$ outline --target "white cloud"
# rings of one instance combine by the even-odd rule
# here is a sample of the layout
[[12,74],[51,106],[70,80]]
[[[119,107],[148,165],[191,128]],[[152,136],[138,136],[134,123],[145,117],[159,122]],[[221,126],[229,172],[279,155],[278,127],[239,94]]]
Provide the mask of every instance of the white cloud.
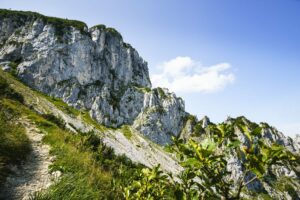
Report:
[[154,87],[164,87],[168,88],[172,91],[177,92],[199,92],[206,93],[219,91],[225,87],[229,84],[233,83],[235,79],[235,75],[230,71],[231,65],[228,63],[221,63],[216,65],[205,67],[198,62],[194,60],[189,57],[180,57],[180,56],[171,60],[164,62],[158,66],[159,73],[153,74],[151,76],[151,80]]

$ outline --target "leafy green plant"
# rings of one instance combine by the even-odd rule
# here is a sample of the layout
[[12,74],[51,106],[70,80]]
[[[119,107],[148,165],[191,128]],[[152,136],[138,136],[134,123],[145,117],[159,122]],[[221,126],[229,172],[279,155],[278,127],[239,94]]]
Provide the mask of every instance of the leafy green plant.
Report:
[[[212,130],[210,136],[199,143],[191,139],[186,144],[181,140],[175,140],[174,150],[178,156],[184,169],[184,171],[181,177],[182,181],[180,188],[181,195],[186,199],[200,198],[203,199],[211,198],[218,199],[240,199],[241,195],[242,189],[252,183],[252,182],[262,180],[269,176],[268,172],[272,165],[280,165],[289,166],[293,164],[296,159],[293,154],[281,146],[275,144],[270,147],[266,145],[260,140],[251,143],[249,147],[241,145],[241,142],[237,139],[232,127],[230,125],[222,124]],[[227,168],[227,159],[233,150],[237,152],[242,164],[243,174],[235,183],[230,177],[231,173]],[[254,128],[255,132],[251,132],[247,135],[252,139],[249,141],[255,141],[256,131]]]
[[163,173],[160,169],[159,165],[151,169],[147,168],[142,169],[135,180],[133,180],[129,183],[127,187],[124,187],[123,192],[124,196],[126,200],[149,200],[168,199],[168,187],[170,184],[169,179],[168,181],[168,176]]

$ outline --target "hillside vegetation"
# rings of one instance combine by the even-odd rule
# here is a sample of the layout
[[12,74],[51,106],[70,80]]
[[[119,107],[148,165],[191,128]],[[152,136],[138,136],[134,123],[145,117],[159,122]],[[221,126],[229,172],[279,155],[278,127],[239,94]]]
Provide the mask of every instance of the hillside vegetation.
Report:
[[75,134],[65,129],[64,121],[50,114],[39,114],[18,100],[22,99],[22,95],[13,91],[2,76],[12,79],[8,74],[4,74],[1,70],[1,76],[0,76],[2,92],[0,101],[1,111],[1,120],[0,124],[1,128],[0,142],[1,142],[0,150],[1,166],[0,171],[2,184],[9,170],[8,168],[10,164],[18,164],[25,159],[26,155],[30,149],[30,145],[23,128],[14,124],[20,117],[25,117],[34,122],[37,126],[44,134],[44,143],[51,145],[51,154],[56,156],[55,162],[51,166],[51,171],[61,171],[63,174],[62,178],[45,192],[33,194],[33,199],[118,199],[122,198],[122,187],[128,180],[131,177],[141,169],[141,166],[132,163],[129,159],[124,156],[116,156],[113,150],[105,145],[93,132]]
[[[299,181],[290,177],[283,177],[277,180],[270,170],[271,165],[278,164],[284,166],[290,166],[298,173],[296,167],[299,163],[299,158],[281,146],[275,144],[271,147],[264,145],[260,127],[253,123],[246,124],[242,117],[233,120],[231,125],[222,124],[218,125],[211,124],[206,128],[195,128],[194,136],[187,140],[181,139],[175,139],[175,143],[166,149],[177,155],[184,170],[175,180],[174,175],[164,173],[159,166],[150,169],[132,162],[124,156],[116,156],[112,148],[106,146],[100,137],[92,131],[84,133],[79,131],[75,134],[66,128],[65,121],[51,114],[38,113],[28,104],[28,93],[19,93],[14,90],[18,85],[6,83],[11,81],[18,83],[12,76],[1,71],[0,75],[1,85],[1,163],[1,177],[3,182],[7,173],[9,164],[14,164],[18,165],[20,161],[25,159],[26,155],[31,149],[23,128],[14,123],[21,117],[25,117],[34,122],[44,135],[44,142],[51,146],[51,154],[57,156],[49,171],[60,171],[64,175],[47,190],[33,194],[31,199],[200,199],[249,199],[253,197],[267,199],[273,198],[263,189],[259,192],[252,188],[246,189],[253,182],[265,181],[280,192],[288,192],[290,196],[297,198],[298,192],[294,188],[299,186]],[[230,169],[225,167],[231,154],[237,152],[239,159],[243,160],[244,176],[252,176],[248,181],[244,178],[235,183],[230,176]],[[55,103],[57,107],[75,116],[79,113],[58,100],[32,91],[37,97],[31,96],[29,99],[38,97],[50,100]],[[234,131],[234,126],[248,130],[249,147],[243,146]],[[126,137],[131,137],[130,127],[123,127]],[[20,83],[18,91],[31,90]],[[89,123],[94,122],[89,117]],[[99,127],[103,131],[104,127]]]
[[0,187],[5,181],[6,176],[11,173],[9,165],[17,165],[21,163],[26,157],[30,151],[30,144],[25,132],[24,128],[17,123],[20,114],[17,110],[11,109],[7,106],[7,102],[12,102],[18,104],[22,104],[23,100],[22,96],[9,87],[6,81],[0,76],[0,145]]

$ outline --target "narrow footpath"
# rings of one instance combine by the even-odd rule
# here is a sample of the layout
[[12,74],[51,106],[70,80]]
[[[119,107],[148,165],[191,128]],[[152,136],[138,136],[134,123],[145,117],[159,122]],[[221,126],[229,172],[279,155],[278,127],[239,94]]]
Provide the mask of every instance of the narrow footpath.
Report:
[[4,186],[0,192],[0,199],[11,200],[28,200],[33,193],[45,189],[51,185],[52,181],[56,178],[55,173],[51,175],[48,168],[52,162],[53,158],[49,154],[50,147],[42,143],[43,135],[37,127],[27,119],[19,119],[19,123],[25,127],[27,136],[31,142],[32,150],[25,162],[19,167],[13,166],[12,169],[13,173],[8,177]]

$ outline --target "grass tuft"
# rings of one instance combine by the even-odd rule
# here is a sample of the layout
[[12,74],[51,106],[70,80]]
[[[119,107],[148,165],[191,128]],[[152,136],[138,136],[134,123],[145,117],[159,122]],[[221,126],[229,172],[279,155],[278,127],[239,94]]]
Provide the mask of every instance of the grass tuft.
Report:
[[129,139],[132,137],[132,133],[131,129],[129,125],[123,125],[121,128],[121,130],[126,138]]

